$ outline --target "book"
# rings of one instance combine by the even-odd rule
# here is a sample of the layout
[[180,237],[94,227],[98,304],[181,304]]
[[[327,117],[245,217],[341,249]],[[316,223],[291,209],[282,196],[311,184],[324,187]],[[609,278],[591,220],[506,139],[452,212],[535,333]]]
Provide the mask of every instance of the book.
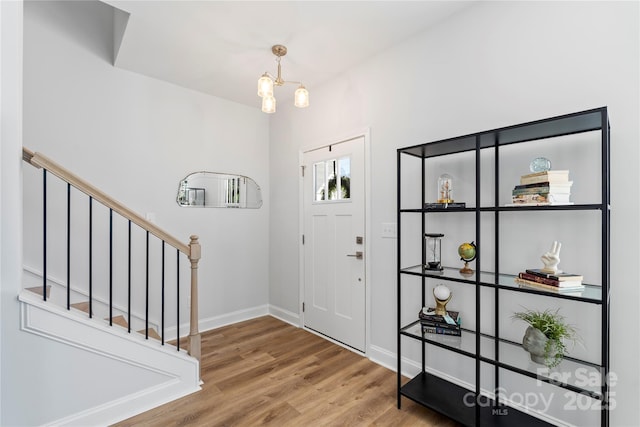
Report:
[[586,287],[583,285],[573,287],[561,288],[553,286],[543,284],[518,278],[515,278],[514,281],[520,285],[518,286],[522,288],[531,289],[542,290],[554,293],[565,295],[569,295],[580,296]]
[[459,326],[461,323],[461,319],[458,311],[451,311],[447,310],[447,313],[454,323],[447,322],[443,316],[435,314],[435,308],[431,308],[425,309],[420,310],[419,315],[418,315],[421,321],[433,322],[435,323],[455,325]]
[[570,203],[570,194],[541,193],[534,193],[532,194],[518,194],[512,196],[512,204],[527,203]]
[[547,285],[559,287],[570,287],[579,285],[583,284],[581,279],[573,280],[560,281],[553,279],[539,276],[534,274],[520,272],[518,276],[521,279],[527,280]]
[[551,183],[556,183],[569,182],[569,170],[548,170],[550,171],[545,171],[528,174],[521,176],[520,183],[521,185],[546,182]]
[[549,191],[567,192],[571,187],[574,181],[568,181],[566,182],[559,182],[553,183],[545,182],[526,184],[516,185],[513,190],[522,190],[539,188],[542,189],[549,189]]
[[443,335],[457,336],[461,336],[461,331],[460,329],[456,330],[443,328],[441,327],[437,327],[423,326],[423,333],[429,333]]
[[460,330],[460,325],[456,324],[451,324],[444,322],[437,322],[426,320],[422,320],[421,318],[420,322],[422,326],[431,327],[440,327],[453,330]]
[[547,187],[533,187],[526,189],[516,189],[512,190],[512,195],[514,196],[518,195],[539,194],[547,195],[550,194],[562,195],[566,194],[567,195],[571,194],[570,188],[562,189],[556,189],[552,191]]
[[507,204],[504,206],[511,207],[517,207],[538,206],[563,206],[572,205],[575,203],[571,202],[536,202],[526,203],[520,202],[518,203],[513,203]]
[[583,280],[583,276],[578,274],[569,273],[563,272],[551,273],[547,273],[540,270],[542,269],[526,269],[525,272],[531,274],[542,277],[559,281],[572,281]]
[[556,194],[560,195],[567,194],[571,194],[571,190],[569,186],[561,189],[556,189],[555,187],[552,191],[549,187],[531,187],[529,188],[518,189],[514,188],[512,191],[512,195],[516,195],[539,194]]
[[465,208],[466,206],[466,202],[454,202],[450,203],[425,203],[423,208],[427,209],[458,208]]

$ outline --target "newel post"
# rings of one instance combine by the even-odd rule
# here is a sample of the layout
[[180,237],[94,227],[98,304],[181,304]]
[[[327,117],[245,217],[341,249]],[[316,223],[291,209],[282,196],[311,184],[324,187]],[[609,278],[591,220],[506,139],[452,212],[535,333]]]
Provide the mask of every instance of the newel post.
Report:
[[189,259],[191,264],[191,300],[189,346],[189,354],[199,360],[201,359],[201,337],[198,328],[198,263],[201,257],[201,247],[198,241],[198,236],[191,234],[189,243],[190,251]]

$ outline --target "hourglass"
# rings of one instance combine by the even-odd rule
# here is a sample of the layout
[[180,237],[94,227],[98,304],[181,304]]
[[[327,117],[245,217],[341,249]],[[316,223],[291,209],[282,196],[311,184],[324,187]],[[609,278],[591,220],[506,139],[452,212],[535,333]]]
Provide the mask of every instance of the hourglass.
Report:
[[431,270],[442,271],[443,269],[441,262],[441,241],[445,234],[437,233],[425,233],[425,242],[426,264],[424,267],[427,270]]

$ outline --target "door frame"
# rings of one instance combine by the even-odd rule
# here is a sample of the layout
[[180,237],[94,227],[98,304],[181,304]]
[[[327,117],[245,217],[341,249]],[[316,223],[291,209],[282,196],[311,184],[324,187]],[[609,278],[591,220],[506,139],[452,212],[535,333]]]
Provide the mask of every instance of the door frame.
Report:
[[[299,149],[299,170],[298,174],[299,182],[299,237],[298,241],[299,253],[299,301],[298,310],[301,328],[320,336],[334,343],[359,354],[368,355],[370,351],[371,323],[370,313],[371,309],[371,262],[369,262],[371,253],[371,174],[370,127],[362,130],[351,132],[341,137],[323,138],[323,142],[308,144]],[[302,242],[302,237],[304,233],[304,180],[301,172],[304,159],[304,153],[356,139],[364,138],[364,197],[364,221],[365,237],[364,241],[365,265],[365,349],[364,353],[305,327],[304,314],[302,307],[305,297],[304,281],[305,275],[304,252],[304,246]],[[312,173],[312,170],[308,170],[304,173]]]

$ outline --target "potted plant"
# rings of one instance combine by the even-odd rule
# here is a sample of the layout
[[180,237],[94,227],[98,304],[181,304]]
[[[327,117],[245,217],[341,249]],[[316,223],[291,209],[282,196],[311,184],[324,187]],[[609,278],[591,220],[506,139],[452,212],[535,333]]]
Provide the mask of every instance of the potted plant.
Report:
[[565,342],[570,341],[574,343],[579,339],[575,329],[570,325],[565,322],[565,318],[559,314],[559,309],[552,311],[548,309],[544,311],[536,311],[527,309],[524,311],[514,313],[513,318],[525,321],[530,325],[527,329],[522,342],[523,348],[529,352],[532,361],[551,367],[557,366],[561,361],[567,350]]

